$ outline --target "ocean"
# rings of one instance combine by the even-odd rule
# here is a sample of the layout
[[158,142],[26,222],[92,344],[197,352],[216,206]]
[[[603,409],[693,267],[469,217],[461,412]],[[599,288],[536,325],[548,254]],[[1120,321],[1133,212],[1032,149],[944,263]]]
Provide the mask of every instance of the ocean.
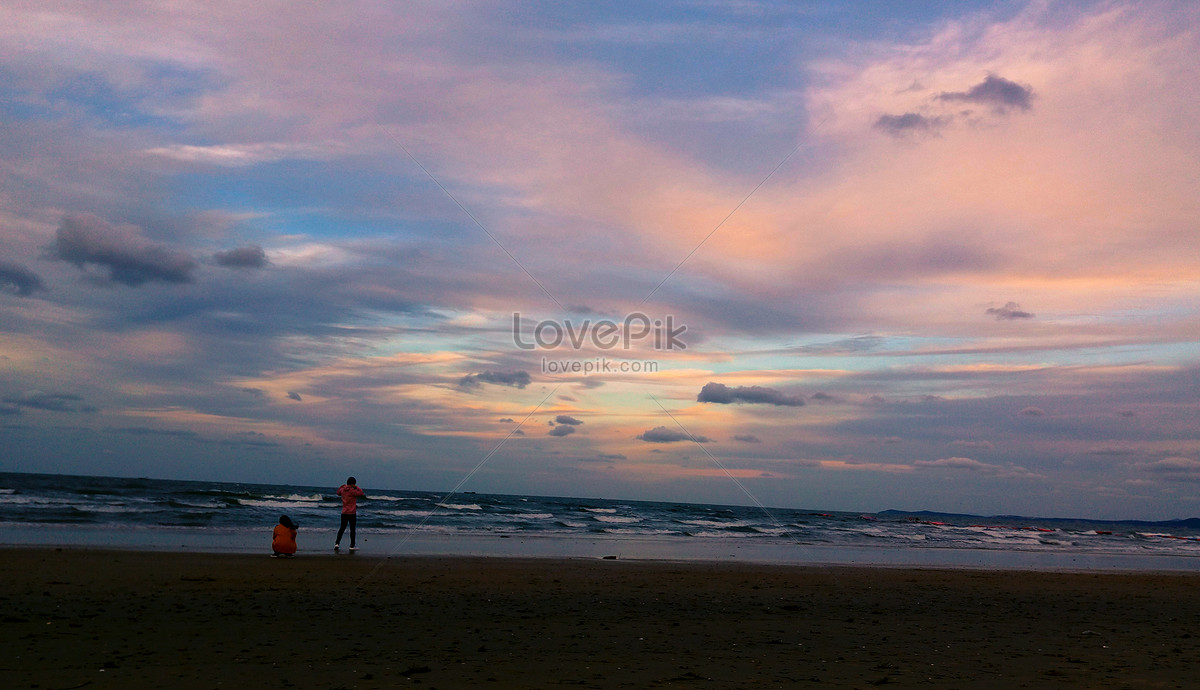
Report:
[[[358,528],[361,555],[462,555],[680,560],[736,560],[793,564],[965,567],[1067,570],[1191,570],[1200,568],[1200,519],[1159,522],[1107,521],[886,511],[873,513],[584,498],[383,490],[366,485],[367,498],[360,501]],[[331,555],[341,504],[331,487],[11,473],[0,473],[0,546],[69,546],[268,553],[271,529],[284,513],[299,524],[300,555]]]

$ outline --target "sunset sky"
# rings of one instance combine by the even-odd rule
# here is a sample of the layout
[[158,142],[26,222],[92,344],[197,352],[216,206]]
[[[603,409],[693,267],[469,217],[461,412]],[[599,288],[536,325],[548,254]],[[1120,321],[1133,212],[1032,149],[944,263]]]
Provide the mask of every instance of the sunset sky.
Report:
[[[354,473],[365,487],[753,504],[835,510],[925,509],[986,514],[1162,519],[1200,515],[1200,5],[1193,2],[845,2],[512,3],[68,2],[14,0],[0,4],[0,470],[331,485]],[[541,347],[569,324],[583,341]],[[668,321],[680,346],[665,348]]]

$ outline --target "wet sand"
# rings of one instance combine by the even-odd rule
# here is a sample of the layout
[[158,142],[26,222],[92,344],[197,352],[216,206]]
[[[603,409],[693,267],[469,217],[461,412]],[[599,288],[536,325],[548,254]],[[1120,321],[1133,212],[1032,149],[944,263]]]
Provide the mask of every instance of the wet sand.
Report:
[[725,688],[758,687],[1189,687],[1194,681],[1200,642],[1200,575],[1086,573],[822,567],[515,558],[391,558],[314,556],[280,559],[251,555],[0,548],[1,685],[6,688],[309,688],[620,687]]

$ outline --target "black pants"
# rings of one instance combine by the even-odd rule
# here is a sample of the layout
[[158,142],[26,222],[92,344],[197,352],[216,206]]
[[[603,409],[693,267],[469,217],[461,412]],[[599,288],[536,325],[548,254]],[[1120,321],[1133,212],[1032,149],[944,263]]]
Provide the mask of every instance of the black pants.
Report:
[[356,514],[342,514],[340,527],[335,542],[339,545],[348,525],[350,529],[350,544],[352,548],[356,546]]

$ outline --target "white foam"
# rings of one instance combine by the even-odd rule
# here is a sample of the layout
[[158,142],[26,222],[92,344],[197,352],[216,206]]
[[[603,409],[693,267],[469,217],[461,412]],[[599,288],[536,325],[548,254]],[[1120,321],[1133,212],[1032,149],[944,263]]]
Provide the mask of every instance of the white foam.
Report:
[[786,536],[790,535],[792,531],[784,527],[774,527],[756,526],[754,528],[756,532],[766,535],[781,536]]
[[255,507],[274,508],[309,508],[313,507],[313,503],[308,501],[271,500],[243,499],[238,499],[239,505]]
[[264,495],[262,499],[271,500],[297,502],[319,502],[323,500],[322,496],[318,494],[309,495],[291,494],[286,496],[274,495]]
[[759,536],[751,532],[736,532],[712,531],[702,531],[700,532],[692,533],[692,537],[705,538],[715,538],[726,539],[733,538],[738,539],[751,538]]
[[696,519],[692,520],[680,520],[679,523],[704,527],[731,528],[752,526],[755,524],[747,521],[732,521],[734,522],[713,520]]
[[74,500],[65,498],[45,497],[41,497],[21,495],[8,495],[1,499],[5,504],[12,505],[67,505],[72,507],[85,504],[85,501]]
[[382,515],[388,515],[408,517],[428,517],[436,514],[436,511],[424,510],[393,510],[379,509],[374,511]]
[[156,512],[152,508],[140,508],[120,505],[106,504],[94,504],[92,505],[76,506],[79,510],[88,512],[121,514],[130,513],[139,513]]
[[642,521],[641,517],[606,515],[597,515],[593,518],[598,521],[606,523],[625,524],[637,523]]
[[222,507],[226,504],[216,502],[196,503],[174,499],[177,505],[183,507],[206,509],[217,509]]

